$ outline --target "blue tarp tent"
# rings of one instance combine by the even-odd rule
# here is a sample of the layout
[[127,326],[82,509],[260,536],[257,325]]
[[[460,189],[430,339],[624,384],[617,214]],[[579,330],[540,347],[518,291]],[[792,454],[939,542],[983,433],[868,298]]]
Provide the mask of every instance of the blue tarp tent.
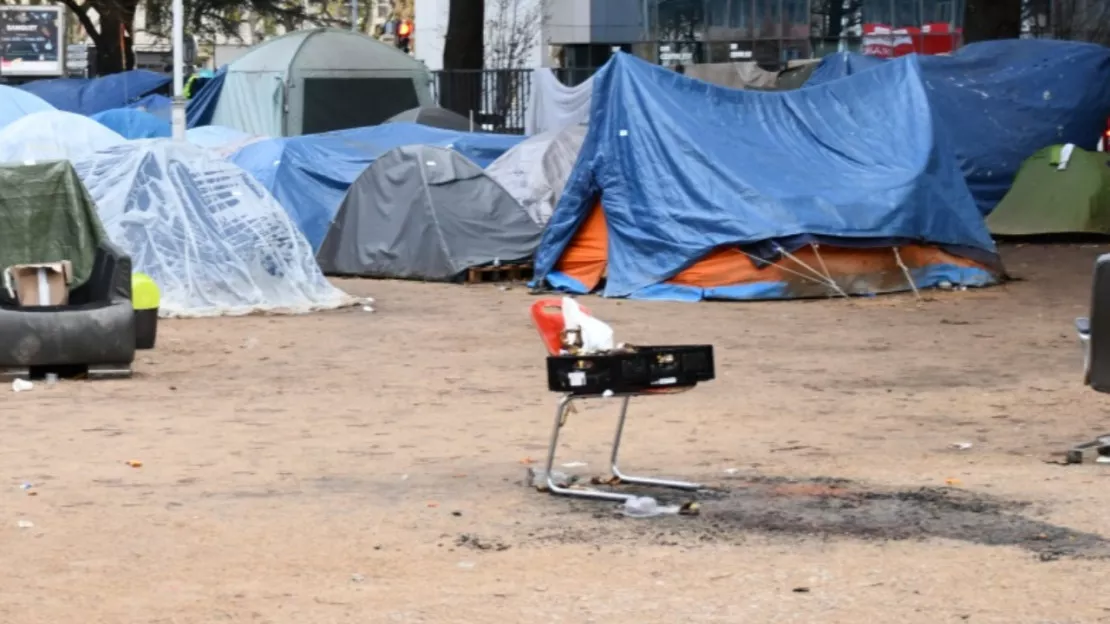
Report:
[[168,122],[171,120],[172,110],[172,99],[163,95],[157,94],[151,94],[140,99],[128,105],[126,108],[140,110],[146,112],[158,118]]
[[170,124],[144,111],[127,108],[113,109],[92,115],[91,118],[129,140],[137,139],[166,138],[173,136]]
[[[1053,144],[1071,143],[1093,150],[1110,114],[1110,48],[1086,43],[1032,39],[983,42],[966,46],[951,56],[922,56],[918,58],[931,104],[952,140],[956,156],[982,214],[987,215],[1009,190],[1019,166],[1036,151]],[[884,64],[882,60],[860,55],[841,53],[825,58],[805,86],[816,86]]]
[[22,90],[4,85],[0,85],[0,128],[5,127],[15,121],[30,114],[55,110],[51,105],[37,96]]
[[[899,59],[869,72],[817,88],[777,93],[738,91],[701,82],[620,53],[596,74],[588,133],[577,162],[547,228],[535,260],[535,276],[557,287],[579,292],[592,290],[560,259],[572,251],[582,261],[590,244],[575,236],[599,213],[602,217],[596,255],[607,273],[604,295],[693,300],[705,298],[747,299],[802,296],[793,284],[767,277],[785,271],[777,262],[821,246],[820,261],[796,264],[808,266],[827,292],[859,294],[909,289],[946,282],[984,286],[996,278],[988,266],[998,266],[995,248],[928,101],[916,58]],[[747,264],[746,272],[673,282],[673,278],[713,255],[728,251]],[[831,266],[834,248],[852,257],[841,270]],[[924,246],[920,262],[903,262],[911,247]]]
[[301,229],[315,250],[321,243],[345,193],[358,176],[381,155],[395,147],[424,144],[453,149],[483,168],[524,139],[520,136],[457,132],[428,127],[412,123],[396,123],[314,135],[264,140],[246,146],[232,156],[231,161],[255,176],[278,200]]
[[219,126],[202,126],[194,128],[189,128],[186,132],[186,139],[191,143],[198,146],[211,149],[224,147],[237,144],[243,145],[254,137],[236,129]]
[[227,73],[227,65],[220,67],[217,73],[199,89],[188,102],[186,111],[187,117],[187,126],[191,128],[205,126],[211,124],[221,93]]
[[32,81],[19,87],[40,97],[59,110],[89,115],[115,108],[121,108],[167,85],[171,80],[170,76],[146,70],[133,70],[91,79],[77,78],[64,78]]

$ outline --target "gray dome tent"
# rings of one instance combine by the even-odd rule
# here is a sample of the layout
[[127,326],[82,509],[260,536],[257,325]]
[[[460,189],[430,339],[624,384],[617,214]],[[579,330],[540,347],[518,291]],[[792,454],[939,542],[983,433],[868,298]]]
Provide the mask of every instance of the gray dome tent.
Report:
[[471,123],[469,119],[453,111],[435,106],[427,106],[414,108],[400,113],[389,119],[386,123],[405,122],[412,122],[431,127],[457,131],[471,131]]
[[539,243],[543,230],[504,189],[490,179],[479,167],[453,150],[429,146],[418,145],[395,148],[379,158],[359,176],[347,193],[316,257],[325,274],[446,281],[455,280],[468,269],[497,262],[507,263],[530,259]]
[[293,136],[379,124],[398,113],[414,107],[432,105],[431,74],[423,64],[393,47],[356,32],[328,27],[291,33],[265,42],[230,64],[211,123],[234,128],[250,134],[270,137]]

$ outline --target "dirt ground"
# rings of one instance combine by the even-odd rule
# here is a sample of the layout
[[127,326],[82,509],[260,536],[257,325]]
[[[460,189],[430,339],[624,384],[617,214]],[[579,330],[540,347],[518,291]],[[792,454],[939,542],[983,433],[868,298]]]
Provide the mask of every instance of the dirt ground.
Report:
[[[1045,461],[1072,443],[1109,431],[1107,398],[1081,386],[1081,354],[1071,323],[1088,305],[1092,260],[1110,247],[1023,247],[1006,249],[1007,267],[1023,281],[980,291],[937,293],[918,304],[911,295],[813,302],[678,304],[589,299],[587,304],[629,343],[714,343],[719,378],[684,395],[633,402],[623,457],[629,470],[695,478],[719,488],[703,495],[701,516],[634,519],[617,516],[614,505],[557,499],[522,486],[528,461],[542,459],[556,397],[545,390],[543,349],[526,312],[533,298],[526,290],[362,281],[342,282],[350,293],[376,297],[376,312],[352,309],[297,318],[258,317],[163,322],[157,350],[140,354],[132,381],[60,382],[0,399],[0,623],[98,623],[635,622],[997,622],[1110,622],[1110,557],[1100,535],[1110,536],[1110,466],[1058,466]],[[584,474],[603,474],[617,404],[600,400],[571,416],[558,463],[585,462]]]

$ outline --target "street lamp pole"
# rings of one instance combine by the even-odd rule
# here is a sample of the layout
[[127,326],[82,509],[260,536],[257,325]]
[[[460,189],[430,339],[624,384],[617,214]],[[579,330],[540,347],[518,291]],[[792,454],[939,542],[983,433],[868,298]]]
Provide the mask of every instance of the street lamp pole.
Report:
[[172,5],[173,89],[172,124],[172,136],[175,141],[185,141],[186,119],[184,92],[184,17],[183,0],[173,0]]

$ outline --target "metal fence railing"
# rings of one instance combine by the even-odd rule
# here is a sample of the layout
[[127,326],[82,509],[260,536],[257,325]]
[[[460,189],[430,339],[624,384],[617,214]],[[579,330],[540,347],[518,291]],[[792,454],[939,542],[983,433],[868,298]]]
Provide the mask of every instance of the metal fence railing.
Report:
[[[433,94],[439,106],[459,112],[465,112],[472,120],[476,129],[488,132],[507,134],[523,134],[525,130],[525,118],[532,91],[532,69],[508,69],[504,70],[442,70],[434,73]],[[557,69],[553,70],[562,83],[571,86],[582,83],[595,73],[596,69]]]

